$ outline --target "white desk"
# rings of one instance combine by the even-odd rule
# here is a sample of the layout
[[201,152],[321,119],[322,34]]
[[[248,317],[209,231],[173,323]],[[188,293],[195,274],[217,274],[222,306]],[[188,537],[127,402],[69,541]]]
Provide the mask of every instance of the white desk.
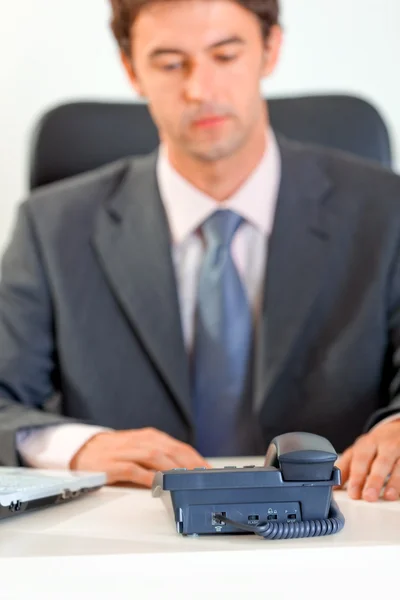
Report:
[[[0,523],[0,598],[52,598],[116,598],[169,598],[244,599],[251,598],[296,599],[301,598],[326,600],[342,598],[370,599],[378,600],[388,594],[396,599],[400,593],[400,502],[370,504],[350,501],[343,491],[335,495],[348,523],[341,533],[331,537],[285,541],[265,541],[253,536],[186,538],[178,536],[160,500],[152,498],[149,491],[120,488],[105,488],[95,495],[33,514],[20,516]],[[259,459],[247,459],[243,461],[221,461],[225,464],[262,464]]]

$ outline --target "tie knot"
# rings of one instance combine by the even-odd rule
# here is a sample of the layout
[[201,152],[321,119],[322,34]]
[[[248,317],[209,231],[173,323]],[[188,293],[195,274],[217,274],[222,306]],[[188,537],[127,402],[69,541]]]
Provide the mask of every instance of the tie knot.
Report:
[[225,246],[229,247],[236,232],[243,221],[243,217],[230,210],[218,210],[209,217],[204,223],[202,227],[202,230],[208,245]]

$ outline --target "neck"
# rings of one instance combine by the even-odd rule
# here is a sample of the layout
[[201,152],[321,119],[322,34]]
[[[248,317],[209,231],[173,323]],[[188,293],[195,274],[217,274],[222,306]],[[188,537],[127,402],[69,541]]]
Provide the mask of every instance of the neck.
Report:
[[177,172],[198,189],[219,202],[224,202],[238,190],[258,165],[263,157],[268,141],[266,136],[267,124],[265,120],[261,125],[257,125],[246,143],[234,154],[220,160],[207,162],[193,156],[181,153],[168,147],[168,154],[171,164]]

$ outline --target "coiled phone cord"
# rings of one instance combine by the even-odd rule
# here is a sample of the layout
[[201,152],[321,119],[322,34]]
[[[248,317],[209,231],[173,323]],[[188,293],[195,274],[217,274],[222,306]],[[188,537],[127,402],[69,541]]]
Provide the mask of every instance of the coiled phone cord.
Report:
[[244,524],[234,521],[224,516],[215,516],[214,519],[221,524],[229,524],[240,530],[244,531],[251,532],[263,538],[272,540],[304,538],[331,535],[337,533],[344,528],[345,519],[335,500],[332,499],[329,515],[326,519],[319,519],[302,521],[298,521],[287,523],[267,522],[252,526],[253,525]]

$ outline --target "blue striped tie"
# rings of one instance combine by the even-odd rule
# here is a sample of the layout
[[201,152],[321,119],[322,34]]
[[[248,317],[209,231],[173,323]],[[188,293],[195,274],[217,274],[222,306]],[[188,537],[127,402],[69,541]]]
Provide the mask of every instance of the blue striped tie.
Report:
[[231,211],[219,210],[204,223],[202,230],[206,245],[206,249],[199,280],[193,363],[194,408],[196,431],[196,448],[205,457],[235,455],[238,438],[238,419],[243,396],[248,366],[252,324],[251,312],[248,300],[231,255],[231,241],[243,221],[242,217]]

